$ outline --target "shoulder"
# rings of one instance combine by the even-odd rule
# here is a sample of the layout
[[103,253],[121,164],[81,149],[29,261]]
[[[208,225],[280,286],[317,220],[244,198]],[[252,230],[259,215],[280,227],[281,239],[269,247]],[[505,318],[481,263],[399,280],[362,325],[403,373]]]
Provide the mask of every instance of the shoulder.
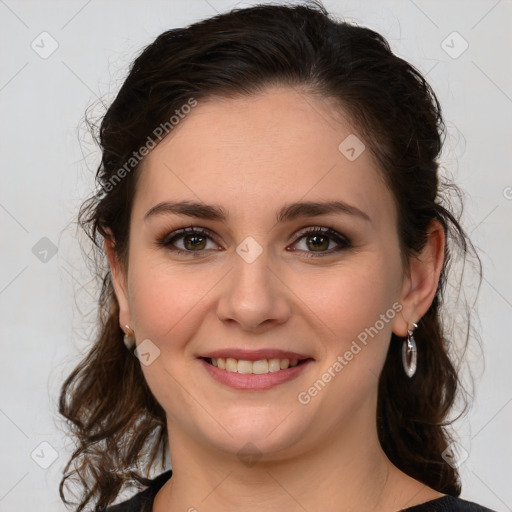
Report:
[[172,471],[168,470],[153,479],[149,487],[138,493],[128,500],[118,504],[108,507],[105,512],[151,512],[154,499],[159,490],[172,475]]
[[464,500],[460,498],[448,495],[444,496],[403,510],[403,512],[496,512],[492,510],[476,503]]

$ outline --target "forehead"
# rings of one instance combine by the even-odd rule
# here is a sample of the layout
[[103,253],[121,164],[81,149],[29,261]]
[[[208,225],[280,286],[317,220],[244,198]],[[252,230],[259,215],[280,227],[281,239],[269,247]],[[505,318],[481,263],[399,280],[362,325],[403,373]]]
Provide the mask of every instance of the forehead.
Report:
[[[284,202],[303,200],[343,200],[356,205],[374,216],[393,215],[391,195],[384,184],[381,173],[369,151],[364,147],[348,122],[334,107],[333,102],[288,89],[271,89],[261,94],[233,99],[217,98],[198,103],[179,123],[172,131],[143,161],[134,204],[134,215],[142,216],[147,209],[161,201],[189,199],[195,201],[223,203],[229,211],[238,216],[254,215],[256,211],[275,210]],[[362,152],[356,159],[348,158],[344,152],[347,144]]]

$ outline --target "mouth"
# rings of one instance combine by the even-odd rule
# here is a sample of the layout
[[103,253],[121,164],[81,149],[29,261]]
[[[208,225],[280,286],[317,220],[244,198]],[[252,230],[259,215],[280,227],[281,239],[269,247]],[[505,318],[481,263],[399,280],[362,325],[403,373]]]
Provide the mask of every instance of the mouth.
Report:
[[278,372],[299,366],[313,360],[312,358],[291,359],[287,358],[275,358],[254,360],[217,357],[201,357],[206,363],[221,370],[233,373],[248,375],[252,374],[257,375],[261,375]]
[[251,351],[235,349],[212,352],[199,357],[198,360],[212,379],[223,385],[237,390],[252,391],[260,391],[267,390],[298,378],[315,360],[311,357],[293,352],[278,350],[255,350]]

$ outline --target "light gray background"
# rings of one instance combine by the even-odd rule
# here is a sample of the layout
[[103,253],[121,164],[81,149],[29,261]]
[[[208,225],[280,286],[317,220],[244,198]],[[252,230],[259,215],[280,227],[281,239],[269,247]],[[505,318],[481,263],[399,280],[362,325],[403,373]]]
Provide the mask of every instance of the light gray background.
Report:
[[[79,203],[90,193],[99,155],[82,124],[85,109],[99,99],[112,100],[134,55],[164,30],[185,25],[235,6],[235,0],[156,1],[28,1],[0,0],[0,161],[1,177],[0,200],[1,246],[0,285],[1,384],[0,407],[0,512],[65,511],[57,492],[61,471],[72,449],[56,413],[56,399],[60,384],[85,350],[94,325],[96,291],[80,255],[73,223]],[[479,301],[479,318],[474,318],[485,356],[485,366],[477,343],[468,351],[476,384],[473,408],[465,420],[456,423],[462,448],[469,454],[461,466],[463,497],[500,510],[512,510],[511,466],[512,436],[511,334],[512,300],[511,238],[512,200],[511,146],[512,78],[510,63],[512,2],[508,1],[325,1],[328,10],[381,32],[399,55],[409,60],[425,74],[439,96],[449,131],[442,162],[467,194],[464,225],[480,251],[485,270]],[[53,39],[59,46],[50,56],[44,54],[50,51]],[[55,255],[43,252],[53,245],[59,249]],[[456,58],[452,57],[463,49],[464,39],[470,46]],[[473,278],[468,289],[470,298],[476,286]],[[257,2],[239,2],[240,7]]]

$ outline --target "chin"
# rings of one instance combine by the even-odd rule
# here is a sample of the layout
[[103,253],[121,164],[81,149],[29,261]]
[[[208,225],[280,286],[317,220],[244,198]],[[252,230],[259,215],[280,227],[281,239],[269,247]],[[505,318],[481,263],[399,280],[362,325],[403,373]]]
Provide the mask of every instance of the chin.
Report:
[[217,428],[212,431],[209,424],[203,431],[203,437],[206,442],[222,451],[234,454],[241,458],[253,456],[257,458],[264,456],[266,460],[273,460],[290,455],[297,443],[301,443],[307,438],[308,422],[289,411],[283,412],[277,415],[272,413],[267,407],[258,414],[253,408],[239,408],[238,412],[234,410],[232,415],[219,417],[220,423],[226,427],[227,432],[217,424]]

